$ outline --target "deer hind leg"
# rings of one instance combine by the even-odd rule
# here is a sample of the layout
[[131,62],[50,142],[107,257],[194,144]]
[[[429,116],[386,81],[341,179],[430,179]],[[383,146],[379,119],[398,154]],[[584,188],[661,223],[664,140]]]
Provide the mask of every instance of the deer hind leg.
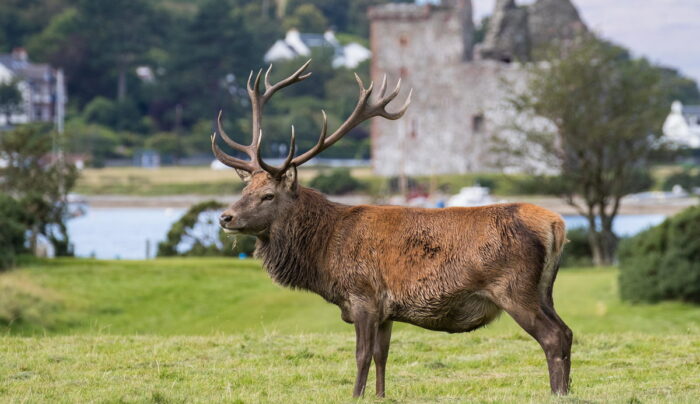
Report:
[[503,308],[515,321],[539,343],[546,355],[552,393],[565,396],[569,391],[570,357],[572,338],[572,332],[555,313],[553,308],[539,304],[533,307],[518,305]]
[[373,357],[376,370],[376,395],[379,397],[385,397],[385,372],[389,349],[392,329],[392,320],[387,320],[377,328],[377,333],[375,337]]
[[356,381],[353,392],[353,397],[357,398],[364,395],[367,378],[375,346],[375,342],[378,332],[379,324],[376,316],[366,311],[358,312],[354,315],[354,323],[356,334],[356,352],[357,372]]

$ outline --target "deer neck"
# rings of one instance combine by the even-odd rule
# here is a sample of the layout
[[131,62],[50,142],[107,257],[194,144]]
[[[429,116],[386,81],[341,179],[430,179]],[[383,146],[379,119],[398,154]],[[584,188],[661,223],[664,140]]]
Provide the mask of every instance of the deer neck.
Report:
[[322,269],[329,241],[332,237],[334,227],[339,217],[340,205],[329,201],[325,196],[311,189],[300,187],[298,197],[288,215],[273,224],[267,237],[259,237],[256,254],[263,260],[264,266],[271,277],[278,283],[284,286],[309,290],[317,293],[329,301],[335,300],[330,287],[329,274]]

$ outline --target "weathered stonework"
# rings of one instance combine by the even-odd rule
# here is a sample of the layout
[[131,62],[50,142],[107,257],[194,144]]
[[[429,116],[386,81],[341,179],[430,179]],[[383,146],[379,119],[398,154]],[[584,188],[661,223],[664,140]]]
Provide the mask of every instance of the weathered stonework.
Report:
[[[373,8],[369,11],[372,54],[371,76],[377,88],[386,73],[391,88],[400,77],[403,82],[398,104],[407,96],[409,88],[413,88],[413,100],[405,116],[397,121],[374,119],[372,125],[372,155],[374,171],[381,175],[420,175],[493,171],[500,168],[494,149],[513,115],[506,102],[513,89],[523,88],[526,72],[519,63],[505,63],[502,54],[494,54],[492,58],[473,57],[480,50],[474,50],[473,37],[474,27],[470,0],[451,0],[440,6],[418,6],[413,4],[395,3]],[[505,17],[502,29],[510,39],[493,36],[492,43],[507,44],[520,29],[527,29],[528,21],[518,14],[520,10],[507,0],[499,2],[499,6],[514,12],[515,17]],[[506,22],[516,20],[518,29],[514,29]],[[519,52],[529,52],[529,41]]]

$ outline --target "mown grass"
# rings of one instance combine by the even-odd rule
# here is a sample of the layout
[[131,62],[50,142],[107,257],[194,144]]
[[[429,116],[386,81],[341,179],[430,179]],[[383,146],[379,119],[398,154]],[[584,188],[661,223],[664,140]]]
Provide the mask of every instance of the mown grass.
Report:
[[[146,261],[106,261],[82,259],[62,259],[43,261],[0,275],[0,283],[20,282],[27,288],[46,291],[54,306],[62,306],[45,316],[47,325],[17,322],[7,329],[11,335],[104,333],[113,334],[194,335],[256,331],[288,333],[311,333],[341,331],[351,332],[352,327],[340,321],[338,308],[325,302],[315,294],[287,289],[274,285],[257,260],[175,258]],[[557,309],[573,330],[589,333],[640,332],[653,334],[674,333],[700,333],[700,308],[675,302],[653,305],[630,305],[619,301],[617,289],[617,269],[567,269],[561,271],[555,286],[555,301]],[[504,316],[481,332],[496,335],[520,330],[508,316]]]
[[[35,297],[45,295],[53,308],[43,313],[44,323],[31,317],[5,326],[0,341],[0,402],[349,402],[354,374],[354,335],[352,327],[340,321],[338,308],[309,293],[287,290],[272,284],[257,261],[228,259],[166,259],[151,261],[105,261],[63,259],[36,262],[0,275],[0,285],[20,285]],[[538,345],[505,315],[486,328],[473,333],[450,335],[399,324],[395,329],[388,369],[388,402],[695,402],[700,395],[700,308],[680,303],[633,306],[618,301],[615,269],[576,269],[561,271],[554,291],[557,309],[576,334],[573,350],[573,395],[560,399],[550,397],[544,356]]]
[[[208,167],[163,167],[155,169],[132,167],[87,168],[83,170],[74,191],[88,195],[103,195],[110,194],[154,196],[190,194],[217,195],[239,192],[244,187],[232,170],[212,170]],[[433,177],[421,176],[413,178],[427,190],[434,188],[451,194],[456,193],[463,187],[479,184],[490,187],[493,194],[501,196],[543,195],[555,193],[558,188],[555,181],[521,174],[508,175],[496,173],[473,173],[469,174],[437,175]],[[374,175],[370,167],[351,168],[351,175],[362,183],[362,192],[375,197],[386,196],[392,192],[389,186],[389,178]],[[657,166],[651,170],[654,181],[653,189],[660,189],[665,179],[682,168],[678,166]],[[302,183],[306,185],[317,175],[331,169],[322,167],[304,167],[299,170],[299,177]]]
[[[324,403],[349,402],[354,375],[354,337],[349,333],[313,334],[245,333],[231,336],[177,337],[140,336],[84,336],[33,338],[0,337],[0,399],[7,402],[47,402],[56,403],[101,402],[210,403],[217,402]],[[373,399],[373,374],[369,381],[366,401],[395,403],[474,402],[542,403],[547,402],[580,403],[600,402],[639,403],[694,403],[700,395],[699,363],[700,339],[697,335],[669,336],[632,333],[587,335],[578,337],[573,349],[572,393],[566,400],[550,397],[544,356],[534,342],[518,333],[507,333],[499,336],[426,334],[403,330],[394,335],[388,366],[388,394],[385,400]]]
[[[111,167],[99,169],[89,168],[82,170],[74,192],[89,195],[106,195],[110,194],[152,196],[188,194],[214,195],[227,194],[239,191],[243,188],[243,184],[232,170],[213,170],[208,167],[163,167],[154,169],[134,167]],[[319,168],[312,167],[299,169],[299,177],[302,182],[307,183],[319,173]],[[366,178],[371,176],[370,168],[356,168],[351,171],[357,178]]]

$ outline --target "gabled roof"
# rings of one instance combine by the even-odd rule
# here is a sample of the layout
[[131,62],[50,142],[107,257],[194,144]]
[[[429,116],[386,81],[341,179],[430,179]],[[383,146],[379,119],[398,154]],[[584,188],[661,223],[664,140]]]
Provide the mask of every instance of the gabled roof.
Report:
[[683,105],[683,112],[682,110],[683,115],[687,117],[691,116],[696,117],[700,117],[700,105]]
[[52,71],[51,67],[47,64],[38,64],[32,63],[27,60],[18,58],[11,54],[0,54],[0,63],[17,75],[26,79],[35,80],[46,80],[50,79]]

